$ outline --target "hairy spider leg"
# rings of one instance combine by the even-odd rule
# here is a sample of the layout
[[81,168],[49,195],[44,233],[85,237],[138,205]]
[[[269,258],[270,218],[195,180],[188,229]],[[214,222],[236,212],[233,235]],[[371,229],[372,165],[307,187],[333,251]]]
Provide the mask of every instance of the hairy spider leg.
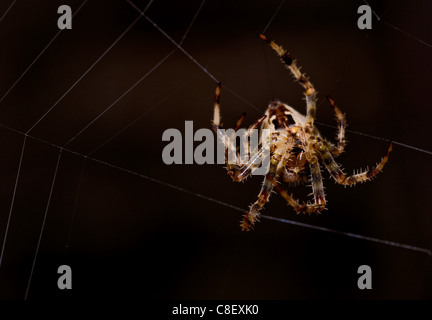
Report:
[[256,168],[260,167],[261,163],[257,163],[257,160],[261,160],[263,155],[264,155],[265,149],[261,148],[258,152],[253,155],[248,162],[243,164],[237,165],[230,165],[228,164],[227,168],[229,176],[231,177],[233,181],[237,182],[241,182],[248,178],[252,173],[252,171]]
[[276,159],[279,155],[274,158],[272,157],[269,171],[266,175],[263,182],[258,198],[250,207],[249,211],[245,213],[242,220],[240,224],[242,231],[250,231],[255,223],[259,220],[260,211],[269,200],[271,193],[273,189],[273,185],[272,181],[276,178],[277,170],[277,159]]
[[273,138],[276,140],[273,145],[275,150],[271,150],[270,163],[269,170],[264,179],[263,184],[257,199],[255,203],[250,206],[250,210],[244,215],[240,225],[243,231],[250,231],[253,226],[258,219],[260,211],[269,200],[270,195],[273,189],[273,181],[275,181],[283,165],[285,156],[288,148],[292,147],[287,135],[287,133],[282,131],[277,133]]
[[[320,204],[320,206],[314,205],[316,204],[301,203],[290,194],[278,184],[276,180],[272,179],[269,179],[270,181],[282,197],[286,200],[287,204],[293,208],[298,214],[301,213],[305,214],[306,213],[313,213],[319,211],[321,211],[323,208]],[[317,209],[321,209],[321,210],[317,210]]]
[[268,43],[271,47],[277,53],[281,60],[285,65],[291,72],[296,80],[305,90],[306,101],[307,105],[306,120],[306,128],[310,127],[309,128],[311,134],[312,133],[314,121],[316,113],[316,91],[309,79],[305,74],[300,71],[296,64],[296,61],[292,59],[291,55],[284,49],[268,37],[264,35],[260,34],[259,37]]
[[[244,164],[242,164],[240,157],[234,145],[232,140],[225,134],[221,131],[222,127],[220,111],[221,82],[218,82],[216,88],[215,92],[214,109],[213,124],[213,128],[217,135],[224,145],[225,149],[225,161],[227,164],[227,169],[229,174],[233,180],[238,182],[242,181],[247,178],[251,174],[251,170]],[[235,157],[234,163],[229,163],[228,160],[230,151]]]
[[235,132],[237,132],[241,126],[242,123],[246,115],[246,113],[242,113],[242,114],[238,120],[237,119],[236,125],[234,129]]
[[[311,176],[311,183],[313,194],[314,200],[314,204],[307,204],[306,210],[314,209],[313,211],[319,212],[324,210],[326,203],[324,190],[322,178],[320,165],[317,156],[312,156],[310,160],[308,158]],[[306,211],[309,212],[311,211]]]
[[333,177],[338,184],[344,185],[348,185],[352,186],[360,182],[365,182],[371,179],[375,176],[382,171],[389,158],[390,154],[392,150],[393,143],[390,142],[387,150],[387,154],[383,157],[379,163],[372,167],[372,169],[367,169],[364,171],[360,170],[357,174],[349,175],[344,174],[340,167],[334,160],[331,154],[328,150],[323,144],[317,146],[322,161],[332,177]]
[[337,142],[337,146],[329,150],[336,157],[343,153],[346,143],[345,137],[346,121],[345,114],[343,114],[334,101],[329,95],[326,95],[326,97],[333,109],[336,116],[336,119],[338,122]]
[[[290,206],[291,205],[298,213],[313,212],[320,212],[325,209],[326,201],[319,160],[314,147],[320,139],[317,137],[313,138],[309,136],[307,141],[303,141],[305,149],[304,156],[308,162],[304,163],[309,165],[311,188],[312,186],[312,193],[314,201],[314,204],[307,203],[299,204],[298,201],[294,201],[294,199],[284,196]],[[287,169],[288,162],[284,161],[284,165],[280,169],[283,182],[298,182],[306,180],[306,175],[304,170],[300,170],[300,174],[290,173]],[[288,149],[292,151],[293,141],[288,145]],[[288,142],[291,142],[288,137]]]
[[289,205],[297,212],[299,212],[300,205],[299,201],[289,194],[279,185],[277,181],[273,179],[269,179],[270,181],[282,197],[286,200],[288,205]]
[[221,84],[222,83],[218,82],[216,87],[215,94],[214,107],[213,126],[215,132],[217,133],[217,129],[221,128],[222,126],[221,122],[220,109],[220,102],[221,88]]
[[250,231],[255,223],[255,222],[259,221],[258,216],[259,218],[260,211],[269,200],[273,187],[271,180],[276,175],[275,171],[271,171],[265,176],[263,184],[257,199],[255,203],[251,205],[249,211],[245,213],[242,220],[240,224],[242,231]]
[[[291,72],[296,80],[305,90],[307,109],[306,116],[305,131],[308,136],[307,142],[310,147],[312,144],[310,137],[314,130],[314,121],[316,113],[316,91],[313,85],[305,74],[300,71],[299,67],[297,67],[296,62],[287,51],[277,44],[267,36],[260,34],[259,37],[268,43],[275,52],[277,53],[281,60]],[[307,206],[315,211],[322,211],[325,207],[325,202],[326,204],[320,166],[316,156],[309,156],[310,159],[308,159],[311,173],[311,183],[313,191],[314,201],[314,204]]]
[[[214,109],[213,126],[214,130],[225,146],[225,160],[227,164],[227,170],[229,175],[234,181],[239,182],[243,181],[251,175],[253,169],[257,168],[261,165],[256,163],[257,159],[262,156],[264,150],[260,150],[257,152],[253,152],[254,156],[249,158],[248,161],[243,161],[233,142],[235,137],[235,136],[230,138],[219,129],[222,129],[220,110],[221,82],[219,82],[216,87],[215,94]],[[258,128],[266,117],[265,115],[260,118],[246,130],[242,138],[247,140],[250,136],[253,130]],[[243,114],[237,121],[234,132],[237,132],[246,114]],[[235,157],[234,163],[229,163],[229,150]]]

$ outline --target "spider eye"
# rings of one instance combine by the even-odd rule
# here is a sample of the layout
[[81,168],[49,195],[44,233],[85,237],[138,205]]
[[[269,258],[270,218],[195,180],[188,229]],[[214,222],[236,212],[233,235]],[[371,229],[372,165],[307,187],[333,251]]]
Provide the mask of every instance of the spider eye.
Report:
[[275,118],[272,122],[275,127],[277,128],[279,123],[278,124],[278,120]]

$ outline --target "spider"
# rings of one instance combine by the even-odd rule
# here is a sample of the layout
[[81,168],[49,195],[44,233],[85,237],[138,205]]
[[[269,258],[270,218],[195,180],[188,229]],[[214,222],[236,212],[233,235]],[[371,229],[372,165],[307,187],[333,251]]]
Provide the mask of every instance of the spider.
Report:
[[[272,101],[262,117],[251,126],[244,134],[249,137],[252,129],[270,129],[270,162],[269,169],[264,179],[258,198],[244,215],[240,225],[243,231],[250,231],[259,217],[260,211],[269,200],[273,187],[297,213],[319,213],[325,209],[326,202],[321,172],[321,165],[323,165],[338,184],[352,186],[360,182],[368,181],[381,172],[388,159],[392,149],[392,142],[388,145],[387,153],[380,162],[370,169],[351,175],[346,175],[334,159],[342,153],[346,145],[345,134],[346,123],[345,116],[337,106],[331,96],[326,96],[335,114],[338,124],[337,143],[333,144],[322,137],[314,124],[316,112],[316,92],[313,85],[297,65],[288,52],[265,35],[260,34],[259,37],[270,45],[280,58],[282,62],[291,72],[295,80],[304,88],[307,108],[305,116],[281,101]],[[228,139],[222,139],[225,149],[228,175],[236,182],[240,182],[248,178],[257,166],[252,159],[243,162],[237,150],[234,163],[228,162],[227,149],[233,148]],[[283,188],[280,182],[291,183],[302,183],[311,181],[313,203],[298,201]],[[221,138],[221,129],[220,100],[221,84],[217,83],[214,106],[213,128]],[[238,130],[244,118],[244,113],[238,121],[234,131]]]

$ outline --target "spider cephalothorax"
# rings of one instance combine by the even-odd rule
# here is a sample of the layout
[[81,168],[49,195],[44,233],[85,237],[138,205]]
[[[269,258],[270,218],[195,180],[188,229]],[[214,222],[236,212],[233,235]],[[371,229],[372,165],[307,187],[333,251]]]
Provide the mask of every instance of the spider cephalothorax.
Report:
[[[300,71],[295,62],[285,50],[264,35],[260,35],[277,53],[282,61],[291,72],[295,79],[305,90],[307,109],[304,116],[291,107],[279,101],[274,101],[270,103],[264,115],[247,130],[244,134],[249,137],[254,128],[266,129],[270,131],[270,164],[257,200],[245,214],[241,223],[242,230],[250,230],[258,219],[260,211],[269,199],[271,193],[274,187],[287,202],[298,213],[320,212],[325,209],[326,202],[321,173],[321,164],[325,167],[337,183],[344,185],[351,185],[369,180],[382,171],[392,149],[392,143],[390,143],[386,154],[379,163],[370,169],[349,176],[344,173],[334,159],[342,153],[346,144],[345,137],[345,129],[346,125],[345,116],[336,105],[332,98],[327,98],[335,113],[338,124],[337,144],[334,144],[322,138],[314,123],[316,108],[316,92],[312,84],[306,76]],[[253,159],[246,161],[238,154],[233,164],[227,161],[228,172],[234,181],[244,181],[257,166]],[[300,202],[287,193],[281,183],[297,183],[311,181],[314,203]],[[219,83],[216,89],[213,124],[215,131],[220,135],[221,122],[220,109],[220,92],[221,86]],[[234,147],[229,143],[229,139],[222,139],[227,150]],[[239,119],[235,131],[239,128],[244,116]],[[264,141],[260,141],[260,146],[264,146]]]

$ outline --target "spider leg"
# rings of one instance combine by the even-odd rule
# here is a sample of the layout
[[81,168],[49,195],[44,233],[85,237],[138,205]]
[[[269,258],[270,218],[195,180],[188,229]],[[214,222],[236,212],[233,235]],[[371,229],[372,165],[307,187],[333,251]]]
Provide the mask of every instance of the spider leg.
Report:
[[332,106],[338,122],[337,144],[338,145],[334,149],[330,150],[333,155],[335,156],[339,156],[343,152],[346,145],[345,135],[346,123],[345,114],[343,114],[334,101],[329,95],[325,95],[331,106]]
[[274,173],[268,173],[264,179],[263,184],[257,199],[256,202],[251,205],[249,211],[244,214],[243,219],[240,224],[242,231],[250,231],[255,223],[258,219],[260,211],[268,201],[273,188],[272,180],[274,175]]
[[387,154],[382,158],[380,162],[375,165],[371,170],[367,169],[362,172],[348,176],[344,174],[339,166],[334,160],[330,152],[322,145],[317,147],[319,151],[318,151],[323,162],[330,174],[335,180],[338,183],[342,185],[348,185],[352,186],[360,182],[366,182],[374,177],[383,170],[383,168],[387,162],[389,157],[392,150],[392,142],[390,142],[387,150]]
[[[228,173],[233,180],[237,182],[243,181],[250,176],[254,168],[255,169],[261,165],[254,162],[261,156],[264,150],[260,150],[254,153],[254,156],[247,160],[242,159],[233,142],[235,138],[235,132],[237,132],[246,114],[244,114],[237,120],[235,129],[234,130],[234,134],[230,139],[221,129],[222,127],[220,111],[220,105],[221,83],[218,83],[216,87],[214,107],[213,128],[217,135],[221,140],[225,148],[225,159],[227,166]],[[243,140],[246,140],[251,134],[253,130],[258,128],[266,116],[265,115],[260,118],[246,130],[243,136]],[[234,157],[233,162],[230,162],[229,156],[230,152]]]
[[[226,151],[225,160],[227,164],[228,173],[234,181],[239,182],[243,181],[251,175],[252,171],[256,168],[260,167],[261,163],[256,160],[261,159],[265,149],[261,147],[261,149],[250,150],[250,146],[247,142],[249,138],[253,131],[258,128],[266,116],[264,115],[248,128],[245,132],[242,139],[246,144],[245,159],[242,158],[238,151],[235,151],[235,163],[233,164],[229,162],[228,148],[231,148],[232,151],[236,150],[232,142],[235,138],[235,134],[229,139],[225,138],[225,141],[228,140],[225,144]],[[242,120],[241,117],[238,122]],[[237,130],[233,131],[236,132]]]
[[[219,82],[216,87],[215,94],[214,108],[213,125],[214,131],[217,132],[217,128],[218,129],[222,128],[220,109],[221,83]],[[253,124],[249,127],[249,131],[258,128],[258,127],[265,118],[266,117],[265,115],[260,118]],[[244,112],[237,121],[236,124],[234,131],[238,131],[246,115]]]
[[222,127],[221,121],[220,108],[220,101],[221,87],[221,83],[219,82],[216,87],[214,104],[214,108],[213,125],[214,131],[217,132],[217,128],[218,129]]
[[[313,192],[314,204],[310,205],[306,208],[307,212],[311,209],[316,209],[314,211],[321,212],[325,207],[326,203],[324,190],[322,178],[320,165],[317,157],[313,156],[309,161],[309,164],[311,176],[311,184]],[[309,207],[313,207],[311,208],[309,209]]]
[[313,125],[316,113],[316,91],[309,79],[306,75],[301,72],[299,67],[297,67],[296,62],[287,51],[277,44],[267,36],[260,34],[259,37],[265,41],[270,45],[272,49],[276,51],[281,60],[291,72],[295,79],[305,90],[306,101],[307,105],[306,122],[306,127],[309,127],[311,133],[313,129]]
[[[307,151],[306,156],[308,160],[311,178],[312,194],[314,198],[314,204],[306,203],[300,203],[296,200],[283,189],[281,188],[275,180],[271,181],[281,195],[294,210],[298,213],[303,213],[320,212],[325,209],[326,203],[323,183],[322,178],[320,165],[317,156],[313,153],[312,155]],[[293,175],[289,176],[285,176],[285,178],[294,179]],[[304,176],[299,175],[300,180],[304,180]]]
[[299,209],[301,205],[299,202],[299,201],[292,197],[293,196],[289,194],[280,186],[276,180],[272,179],[270,179],[270,181],[280,194],[287,202],[287,204],[291,206],[296,212],[299,212]]
[[238,120],[237,119],[236,125],[234,129],[235,132],[237,132],[241,126],[242,123],[246,115],[246,113],[242,113],[242,114]]
[[241,182],[248,178],[252,173],[252,171],[256,168],[260,167],[261,163],[256,163],[256,160],[262,157],[262,156],[265,151],[264,149],[260,149],[257,153],[252,156],[248,161],[244,163],[234,164],[230,164],[228,163],[227,167],[228,173],[233,180],[233,181],[237,182]]
[[298,214],[301,213],[308,213],[319,212],[323,210],[325,206],[325,205],[321,204],[319,205],[315,203],[314,204],[306,203],[301,203],[291,195],[287,193],[287,191],[280,186],[274,179],[271,179],[270,181],[282,197],[286,200],[287,204],[293,208]]
[[331,142],[324,138],[320,137],[317,138],[319,139],[316,139],[326,145],[325,146],[331,153],[333,155],[336,157],[339,155],[338,152],[338,146],[336,146]]
[[276,179],[278,175],[279,169],[282,164],[288,148],[287,137],[281,134],[278,138],[280,142],[285,142],[280,144],[273,152],[270,159],[270,166],[269,170],[264,179],[262,187],[259,194],[256,202],[251,205],[249,211],[245,213],[242,220],[240,225],[243,231],[250,231],[254,224],[258,219],[260,211],[268,201],[274,185]]
[[222,129],[221,117],[220,112],[220,103],[221,87],[221,83],[219,82],[218,81],[215,92],[214,107],[213,124],[213,128],[218,138],[221,139],[222,143],[224,144],[225,150],[226,156],[225,154],[226,161],[227,163],[228,155],[228,151],[230,150],[232,154],[236,154],[235,164],[239,163],[240,161],[237,156],[237,153],[234,146],[230,140],[220,129]]

